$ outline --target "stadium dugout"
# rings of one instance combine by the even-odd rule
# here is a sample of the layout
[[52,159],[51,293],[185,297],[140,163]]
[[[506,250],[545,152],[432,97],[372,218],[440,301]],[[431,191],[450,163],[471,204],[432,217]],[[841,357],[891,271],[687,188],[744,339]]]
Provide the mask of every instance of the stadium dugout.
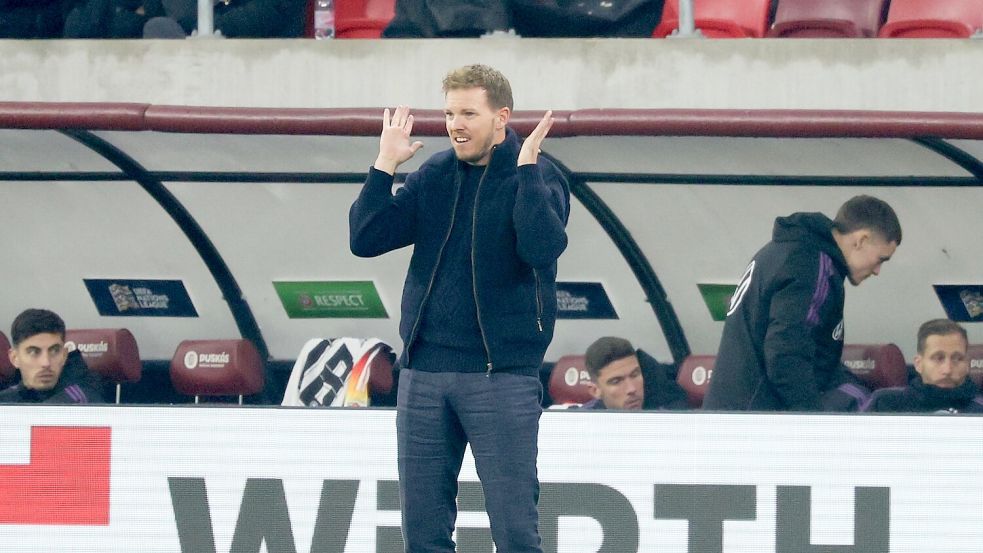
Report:
[[[52,223],[39,228],[10,217],[3,239],[8,250],[66,242],[55,271],[44,272],[42,260],[8,277],[8,289],[19,297],[42,296],[60,307],[75,325],[105,326],[106,316],[123,317],[138,340],[144,360],[166,360],[183,339],[243,337],[252,341],[275,369],[291,362],[305,339],[312,336],[376,336],[398,346],[394,317],[406,255],[370,260],[355,259],[347,249],[347,214],[376,142],[379,109],[202,108],[137,104],[41,104],[0,102],[0,124],[6,153],[0,173],[5,205],[44,205]],[[865,190],[885,198],[896,207],[916,247],[905,249],[879,279],[889,283],[852,295],[848,307],[851,343],[898,341],[912,357],[905,338],[922,314],[938,311],[939,266],[905,250],[942,251],[963,274],[946,271],[945,283],[974,282],[973,263],[951,260],[960,250],[948,245],[975,234],[973,208],[983,173],[983,116],[951,113],[593,109],[558,112],[546,153],[567,173],[576,203],[570,227],[570,247],[559,263],[566,310],[546,360],[581,351],[598,334],[623,335],[678,363],[691,353],[714,352],[720,325],[708,313],[708,285],[730,284],[776,215],[798,210],[832,211],[843,198]],[[112,279],[160,281],[190,302],[180,313],[149,309],[127,313],[99,304],[95,288]],[[316,302],[318,285],[337,302],[348,286],[377,307],[334,305],[306,311],[288,290],[295,282],[311,282],[308,300]],[[443,115],[422,109],[414,129],[432,152],[443,146]],[[520,133],[529,131],[540,114],[519,111],[511,122]],[[940,219],[961,221],[958,230],[935,226]]]

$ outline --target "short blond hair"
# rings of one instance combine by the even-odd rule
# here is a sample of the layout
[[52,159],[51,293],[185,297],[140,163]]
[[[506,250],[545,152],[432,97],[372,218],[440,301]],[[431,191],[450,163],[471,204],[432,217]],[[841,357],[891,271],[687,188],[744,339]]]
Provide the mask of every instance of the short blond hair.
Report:
[[442,87],[444,94],[451,90],[474,88],[481,88],[485,90],[490,107],[496,110],[505,107],[513,110],[513,98],[510,83],[501,72],[489,66],[478,64],[474,64],[455,69],[449,72],[443,80]]

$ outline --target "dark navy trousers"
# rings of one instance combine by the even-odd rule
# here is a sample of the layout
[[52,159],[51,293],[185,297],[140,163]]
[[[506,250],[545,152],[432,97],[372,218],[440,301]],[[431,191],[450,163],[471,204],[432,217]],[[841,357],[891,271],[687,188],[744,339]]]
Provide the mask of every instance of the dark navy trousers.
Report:
[[457,513],[458,478],[466,446],[470,442],[478,476],[482,486],[493,540],[499,553],[541,553],[537,508],[539,485],[536,467],[542,386],[537,377],[508,373],[476,373],[432,372],[404,369],[399,374],[397,415],[398,468],[404,545],[407,553],[453,553],[455,545],[452,539]]

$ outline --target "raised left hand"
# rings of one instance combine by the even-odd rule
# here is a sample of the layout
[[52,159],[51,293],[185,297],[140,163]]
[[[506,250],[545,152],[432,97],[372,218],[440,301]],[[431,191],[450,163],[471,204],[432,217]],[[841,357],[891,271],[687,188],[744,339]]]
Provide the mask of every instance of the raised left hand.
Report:
[[541,145],[548,133],[554,121],[551,110],[548,110],[535,128],[524,141],[520,150],[517,163],[519,166],[536,163],[540,152]]

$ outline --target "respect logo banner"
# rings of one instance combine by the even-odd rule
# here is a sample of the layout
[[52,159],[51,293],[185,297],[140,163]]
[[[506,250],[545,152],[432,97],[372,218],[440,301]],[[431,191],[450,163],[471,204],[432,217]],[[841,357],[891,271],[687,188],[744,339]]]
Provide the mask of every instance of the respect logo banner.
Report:
[[289,318],[389,318],[373,281],[274,281],[273,285]]

